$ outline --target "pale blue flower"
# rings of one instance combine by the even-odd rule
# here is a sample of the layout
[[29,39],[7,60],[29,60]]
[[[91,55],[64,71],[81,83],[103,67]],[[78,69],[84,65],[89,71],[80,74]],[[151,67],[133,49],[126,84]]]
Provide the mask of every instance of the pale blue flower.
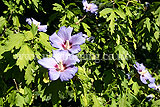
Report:
[[142,64],[139,64],[138,62],[134,62],[137,64],[134,64],[134,66],[138,72],[140,75],[141,73],[146,71],[146,67]]
[[80,45],[84,43],[85,43],[85,37],[83,37],[83,33],[81,32],[72,36],[71,35],[73,28],[71,27],[66,28],[65,26],[62,26],[59,30],[57,34],[56,33],[56,32],[49,37],[49,39],[51,43],[52,46],[61,50],[68,50],[70,53],[75,54],[81,51]]
[[98,10],[98,6],[93,3],[88,3],[87,0],[83,0],[82,2],[84,7],[83,6],[84,11],[85,9],[87,13],[89,11],[92,13],[98,14],[97,13],[96,11]]
[[147,72],[143,72],[140,76],[140,80],[143,82],[141,83],[148,84],[147,81],[147,79],[150,83],[154,83],[155,81],[155,77],[154,79],[148,71],[145,71]]
[[145,98],[149,99],[147,100],[150,101],[153,99],[154,95],[152,94],[149,95]]
[[32,23],[38,27],[38,31],[46,32],[47,30],[47,25],[41,25],[40,26],[41,22],[39,22],[32,18],[27,18],[26,21],[30,26]]
[[76,55],[73,55],[68,52],[69,51],[59,50],[54,50],[53,53],[53,57],[51,58],[45,58],[38,60],[38,63],[41,64],[41,65],[49,70],[49,74],[50,80],[57,80],[59,77],[61,80],[62,81],[67,81],[72,78],[73,78],[73,77],[78,70],[78,68],[74,66],[77,62],[81,62],[80,61]]
[[126,76],[127,74],[127,79],[131,79],[131,74],[127,73]]
[[147,81],[147,79],[150,83],[154,83],[155,82],[155,78],[153,78],[149,72],[148,72],[146,68],[143,64],[139,64],[137,61],[135,65],[134,63],[134,66],[137,70],[140,75],[140,80],[143,82],[141,83],[148,84]]
[[156,85],[155,83],[152,83],[148,84],[149,89],[150,88],[154,88],[154,90],[160,91],[160,85]]

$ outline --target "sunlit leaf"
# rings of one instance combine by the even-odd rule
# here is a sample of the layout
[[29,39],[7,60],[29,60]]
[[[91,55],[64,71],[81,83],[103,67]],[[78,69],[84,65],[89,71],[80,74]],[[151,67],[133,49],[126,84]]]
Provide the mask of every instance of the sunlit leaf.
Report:
[[15,60],[17,57],[17,62],[16,63],[22,71],[22,68],[23,70],[24,66],[28,66],[26,65],[30,62],[29,61],[33,60],[35,56],[34,53],[30,47],[26,44],[24,44],[21,48],[19,52],[14,56]]

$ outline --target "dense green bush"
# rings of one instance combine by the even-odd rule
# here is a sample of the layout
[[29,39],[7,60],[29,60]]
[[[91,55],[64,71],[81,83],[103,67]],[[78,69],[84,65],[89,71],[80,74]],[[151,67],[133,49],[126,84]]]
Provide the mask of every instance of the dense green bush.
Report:
[[[144,65],[155,80],[156,85],[160,84],[160,37],[159,39],[160,31],[160,2],[152,1],[148,2],[137,0],[96,0],[90,1],[98,6],[98,10],[96,14],[83,10],[83,5],[81,0],[0,0],[1,7],[0,12],[0,83],[0,106],[4,107],[13,106],[35,106],[47,107],[54,106],[70,107],[85,106],[93,106],[97,107],[110,106],[116,107],[149,106],[157,107],[160,106],[160,90],[151,88],[147,84],[143,84],[137,71],[134,67],[135,62],[143,63]],[[68,81],[61,82],[60,78],[54,81],[49,80],[48,71],[47,69],[42,67],[37,61],[45,57],[52,57],[52,50],[56,50],[56,48],[52,47],[50,43],[49,38],[54,32],[58,32],[61,26],[73,27],[72,35],[81,32],[88,35],[85,43],[81,47],[81,51],[76,55],[80,58],[80,63],[77,63],[78,71],[74,77]],[[26,18],[31,18],[31,17],[39,21],[43,25],[47,25],[47,32],[39,32],[36,25],[32,24],[30,25],[26,22]],[[151,100],[146,96],[151,95]]]

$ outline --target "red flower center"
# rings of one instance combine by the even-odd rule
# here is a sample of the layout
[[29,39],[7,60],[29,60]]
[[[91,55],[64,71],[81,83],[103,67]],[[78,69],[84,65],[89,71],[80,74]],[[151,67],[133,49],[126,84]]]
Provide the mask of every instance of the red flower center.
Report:
[[89,4],[85,7],[89,10],[90,10],[92,5],[90,4]]
[[142,72],[142,70],[139,70],[139,72]]
[[65,49],[63,50],[67,50],[71,48],[72,47],[72,43],[69,42],[69,40],[67,40],[63,43],[65,44],[62,44],[62,47]]
[[62,72],[66,69],[66,65],[65,64],[64,65],[62,61],[60,62],[59,63],[55,65],[56,70]]

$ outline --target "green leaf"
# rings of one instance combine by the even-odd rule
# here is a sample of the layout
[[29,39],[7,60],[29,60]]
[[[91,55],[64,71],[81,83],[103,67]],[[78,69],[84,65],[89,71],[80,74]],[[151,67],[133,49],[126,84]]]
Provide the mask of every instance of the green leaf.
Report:
[[130,70],[129,66],[128,65],[127,61],[126,61],[129,55],[128,51],[121,45],[119,45],[115,47],[115,52],[119,52],[118,56],[118,60],[121,60],[123,63],[120,62],[122,69],[126,68],[125,67],[125,65],[127,65],[127,69]]
[[19,4],[21,0],[16,0],[16,3]]
[[150,106],[153,107],[159,107],[160,105],[160,99],[155,101],[154,101],[152,105]]
[[90,38],[91,34],[91,33],[89,29],[91,28],[86,24],[87,23],[82,22],[82,27],[83,25],[84,30]]
[[131,78],[128,83],[128,85],[130,85],[134,83],[135,82],[131,79],[133,78]]
[[105,16],[113,11],[113,9],[111,8],[106,8],[101,11],[100,12],[100,17],[104,16],[102,17],[106,18],[107,17]]
[[33,61],[32,63],[28,65],[26,71],[25,72],[25,76],[26,84],[29,85],[33,80],[34,82],[34,78],[33,74],[35,67],[35,63]]
[[31,31],[33,35],[34,37],[37,33],[38,29],[37,25],[36,25],[32,23],[31,25],[32,27],[30,31]]
[[92,98],[94,103],[93,107],[100,107],[101,106],[98,99],[97,98],[95,94],[92,94]]
[[160,14],[160,7],[158,7],[158,8],[155,12],[155,14]]
[[36,7],[37,9],[38,7],[39,0],[32,0],[33,3]]
[[8,50],[8,51],[14,48],[15,47],[17,49],[19,49],[23,43],[25,38],[24,35],[25,34],[18,33],[17,34],[13,34],[9,35],[9,39],[8,37],[9,40],[4,43],[6,44],[4,48],[6,49],[4,50]]
[[115,18],[116,16],[114,12],[112,12],[110,16],[108,17],[110,18],[107,18],[108,21],[111,20],[109,26],[111,34],[111,36],[114,32],[115,28],[115,24],[114,21],[115,23]]
[[27,40],[28,42],[28,40],[32,40],[34,37],[33,33],[30,31],[25,31],[24,33],[25,37]]
[[120,45],[120,37],[117,33],[117,40],[116,41],[117,45]]
[[148,51],[150,51],[152,47],[152,43],[151,42],[147,43],[149,42],[146,42],[146,46]]
[[124,10],[119,9],[116,9],[115,12],[123,19],[124,19],[126,18],[126,14],[122,11]]
[[23,96],[22,96],[18,93],[17,93],[15,102],[16,106],[23,107],[23,105],[26,105],[25,101]]
[[54,3],[53,6],[54,6],[53,9],[54,10],[58,11],[63,13],[64,11],[63,7],[59,4],[58,3]]
[[10,107],[11,107],[15,104],[16,96],[16,91],[12,91],[10,94],[9,92],[8,103],[10,103]]
[[0,107],[3,107],[3,98],[0,98]]
[[131,17],[132,17],[132,14],[128,6],[127,8],[126,6],[125,11],[126,9],[126,14]]
[[27,104],[28,102],[29,106],[31,104],[32,96],[32,90],[29,88],[25,87],[24,90],[25,99],[24,99]]
[[122,98],[120,98],[119,103],[119,107],[126,107],[127,103],[126,105],[127,101],[127,99],[125,95],[123,94]]
[[66,21],[67,22],[66,18],[67,16],[65,14],[64,16],[60,18],[60,22],[61,22],[58,26],[58,27],[65,26]]
[[72,3],[68,4],[65,8],[67,9],[71,6],[78,6],[74,3]]
[[0,59],[4,58],[2,57],[4,56],[1,56],[5,51],[4,47],[0,45]]
[[2,33],[3,29],[3,28],[6,24],[7,21],[6,20],[2,15],[0,18],[0,35]]
[[160,12],[156,21],[156,23],[160,28]]
[[139,86],[137,82],[134,82],[132,86],[132,88],[134,92],[135,95],[137,95],[139,91]]
[[113,97],[112,102],[110,107],[117,107],[117,104],[114,98]]
[[21,71],[24,67],[24,66],[28,66],[26,65],[30,62],[29,61],[33,60],[35,55],[34,54],[34,53],[30,47],[26,44],[24,44],[21,48],[19,52],[15,55],[14,56],[15,59],[17,59],[16,64],[16,65],[20,66],[19,67]]
[[157,41],[159,38],[159,34],[160,34],[157,30],[154,34],[154,36],[156,39]]
[[119,57],[121,60],[125,60],[127,57],[127,55],[129,55],[128,51],[121,45],[117,45],[119,46],[115,47],[115,52],[119,51],[117,52],[119,52]]
[[44,48],[49,52],[52,52],[53,48],[54,49],[51,45],[49,41],[49,35],[45,34],[47,33],[40,32],[39,35],[40,33],[39,37],[40,35],[39,39],[39,43],[41,43]]
[[78,66],[78,77],[82,80],[89,81],[89,78],[86,70],[85,67],[82,67]]
[[19,20],[17,16],[13,16],[15,17],[12,17],[13,23],[13,25],[17,27],[21,27],[21,24],[20,26]]
[[71,11],[67,10],[67,18],[70,20],[74,15]]
[[146,24],[149,32],[150,32],[151,26],[150,19],[148,18],[146,18],[145,24]]
[[85,107],[89,106],[88,105],[88,101],[89,103],[88,99],[87,95],[88,97],[86,86],[85,88],[84,84],[82,84],[83,88],[83,92],[85,93],[81,94],[80,101],[81,99],[81,104]]
[[6,72],[14,66],[10,66],[10,64],[8,64],[4,71],[5,72]]
[[131,103],[138,102],[139,104],[139,101],[136,97],[136,96],[130,93],[127,94],[128,99],[128,103],[133,104]]

